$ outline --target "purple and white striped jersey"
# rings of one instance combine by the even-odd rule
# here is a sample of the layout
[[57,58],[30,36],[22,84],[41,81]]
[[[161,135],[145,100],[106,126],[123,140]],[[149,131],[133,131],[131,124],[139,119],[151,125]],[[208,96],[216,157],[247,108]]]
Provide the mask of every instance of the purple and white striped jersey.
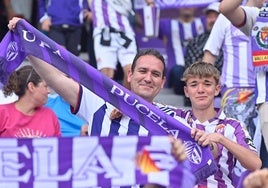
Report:
[[[252,143],[249,133],[243,127],[242,123],[236,120],[231,118],[227,118],[223,111],[216,109],[217,115],[213,118],[205,122],[199,122],[199,120],[194,117],[191,110],[182,110],[178,109],[176,112],[176,116],[175,118],[182,122],[187,123],[190,127],[197,128],[201,129],[208,133],[216,132],[221,134],[233,141],[244,147],[256,152],[256,150]],[[229,188],[233,188],[234,186],[232,180],[232,175],[234,167],[236,162],[236,158],[224,147],[218,143],[219,151],[219,158],[215,159],[218,167],[218,171],[213,175],[198,184],[199,187],[209,187],[217,188],[215,187],[222,188],[222,187]]]
[[[256,103],[259,104],[263,103],[268,101],[268,72],[264,71],[262,72],[257,72],[256,75]],[[247,18],[246,22],[244,26],[240,28],[247,36],[250,36],[253,26],[254,22],[255,23],[259,13],[259,9],[255,7],[243,7],[244,11],[246,12]]]
[[93,35],[95,35],[101,32],[101,28],[102,29],[106,27],[111,27],[118,31],[122,31],[129,34],[134,36],[134,31],[129,21],[129,19],[127,15],[121,14],[114,9],[106,0],[92,0],[90,6],[93,16],[93,26],[94,28]]
[[196,18],[190,23],[183,23],[179,22],[177,19],[161,19],[160,21],[159,34],[159,38],[163,39],[165,37],[167,38],[166,51],[167,51],[168,61],[168,67],[172,67],[177,64],[178,65],[185,66],[184,58],[185,50],[186,52],[186,47],[189,41],[200,34],[204,33],[205,29],[205,23],[204,19],[200,18]]
[[252,61],[250,40],[247,36],[238,29],[232,25],[230,21],[225,17],[221,14],[217,19],[211,32],[204,49],[210,51],[213,55],[218,56],[221,48],[223,51],[224,55],[224,60],[222,69],[221,80],[221,84],[227,88],[231,88],[236,87],[234,88],[245,87],[255,87],[255,73],[253,67]]
[[[98,96],[86,88],[82,86],[80,88],[80,95],[79,100],[77,104],[77,108],[72,112],[83,118],[83,119],[87,121],[88,125],[88,131],[89,135],[94,136],[98,136],[131,135],[135,135],[146,136],[149,134],[148,130],[143,127],[143,126],[138,124],[128,116],[124,115],[122,117],[110,120],[110,115],[113,110],[116,109],[115,107]],[[168,106],[157,103],[153,104],[167,114],[173,116],[175,115],[174,111],[170,110]]]

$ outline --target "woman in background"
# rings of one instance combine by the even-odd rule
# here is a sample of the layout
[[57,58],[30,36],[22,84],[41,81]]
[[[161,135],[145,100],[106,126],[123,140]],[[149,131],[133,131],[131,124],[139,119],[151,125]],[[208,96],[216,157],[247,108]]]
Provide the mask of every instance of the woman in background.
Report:
[[22,137],[33,138],[40,137],[61,136],[60,128],[58,120],[56,116],[53,111],[48,108],[43,106],[46,102],[50,91],[45,81],[41,79],[31,66],[27,65],[13,72],[10,77],[7,84],[3,87],[3,92],[6,97],[14,93],[18,96],[18,100],[14,102],[7,104],[0,105],[0,137],[15,137],[19,138]]

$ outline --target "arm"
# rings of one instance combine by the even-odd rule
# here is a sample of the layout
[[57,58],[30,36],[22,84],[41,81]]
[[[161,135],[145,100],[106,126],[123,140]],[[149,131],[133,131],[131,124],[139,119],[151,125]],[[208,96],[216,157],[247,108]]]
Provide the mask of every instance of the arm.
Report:
[[45,62],[44,61],[33,56],[28,56],[29,60],[30,60],[31,64],[36,71],[47,83],[52,88],[68,102],[71,106],[75,108],[77,104],[79,91],[79,84],[72,79],[67,77],[66,75],[51,65]]
[[243,167],[251,171],[253,171],[261,168],[262,163],[260,159],[256,153],[234,142],[220,134],[216,133],[214,134],[218,134],[219,138],[218,143],[224,146],[227,150],[233,154],[236,159],[240,162]]
[[202,61],[205,62],[215,65],[216,60],[217,58],[220,54],[222,47],[223,47],[226,34],[226,30],[230,29],[229,28],[230,23],[224,16],[220,15],[219,15],[211,31],[209,36],[203,49],[204,53],[204,55]]
[[47,4],[46,6],[46,0],[38,0],[38,9],[39,17],[39,21],[42,22],[42,20],[48,17],[46,8]]
[[242,0],[223,0],[220,4],[219,8],[220,12],[230,20],[234,26],[241,26],[245,22],[246,16],[244,11],[240,6],[242,2]]
[[92,22],[93,16],[87,0],[83,0],[83,19],[84,21],[89,23]]
[[51,19],[47,13],[46,6],[47,8],[47,4],[46,2],[48,1],[44,0],[39,0],[38,3],[39,17],[39,21],[41,24],[41,29],[45,31],[49,31],[51,24]]
[[218,133],[207,133],[202,130],[200,130],[195,128],[191,130],[191,136],[202,146],[213,145],[214,148],[217,144],[219,144],[226,148],[229,152],[233,154],[236,159],[240,162],[243,167],[249,170],[253,171],[258,169],[261,167],[262,163],[260,159],[257,154],[249,149],[234,142],[223,135]]
[[[33,67],[40,76],[41,77],[45,80],[50,87],[51,87],[68,102],[71,106],[75,108],[77,104],[79,91],[80,87],[79,84],[72,79],[67,77],[66,75],[51,65],[47,63],[42,60],[30,55],[28,57]],[[14,17],[11,21],[10,19],[8,26],[10,30],[13,30],[16,26],[17,22],[21,19],[20,18]]]

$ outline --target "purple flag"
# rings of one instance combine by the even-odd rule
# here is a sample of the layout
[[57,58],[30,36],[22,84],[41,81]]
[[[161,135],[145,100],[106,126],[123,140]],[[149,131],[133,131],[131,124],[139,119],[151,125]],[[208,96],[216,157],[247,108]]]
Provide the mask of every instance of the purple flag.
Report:
[[[190,137],[190,128],[186,126],[177,120],[161,111],[153,105],[142,98],[134,94],[122,86],[101,73],[100,72],[69,52],[65,49],[47,37],[24,20],[20,20],[17,24],[15,31],[11,33],[12,37],[3,41],[0,46],[2,50],[11,43],[17,43],[20,47],[14,54],[15,57],[13,61],[16,62],[14,66],[9,65],[11,63],[6,57],[4,53],[1,63],[3,68],[8,67],[16,68],[16,65],[28,54],[35,56],[54,66],[74,79],[105,100],[112,104],[125,114],[132,118],[133,120],[142,125],[149,131],[151,135],[166,135],[170,134],[183,140],[187,151],[192,170],[196,177],[197,181],[204,179],[214,173],[216,169],[216,165],[209,147],[202,147],[197,144],[195,140]],[[2,69],[1,72],[10,71],[12,70]],[[6,80],[6,78],[1,78],[1,82]],[[7,50],[6,53],[10,53]]]
[[154,183],[167,187],[176,188],[194,188],[195,178],[191,172],[187,162],[179,163],[175,160],[171,154],[171,146],[168,136],[162,136],[143,137],[133,136],[116,136],[114,137],[86,137],[52,138],[19,139],[13,138],[0,138],[0,187],[7,188],[39,188],[43,187],[50,188],[70,188],[93,187],[132,186],[130,185]]

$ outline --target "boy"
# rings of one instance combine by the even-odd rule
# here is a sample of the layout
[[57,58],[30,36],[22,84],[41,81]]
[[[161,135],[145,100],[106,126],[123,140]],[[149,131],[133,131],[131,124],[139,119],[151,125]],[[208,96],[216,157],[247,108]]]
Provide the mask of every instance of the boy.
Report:
[[[192,105],[190,110],[184,110],[178,109],[176,112],[179,120],[183,121],[191,127],[191,136],[202,146],[210,146],[216,161],[218,168],[217,172],[213,175],[199,183],[197,187],[235,187],[234,183],[231,177],[233,172],[233,169],[237,160],[247,169],[252,171],[261,168],[261,161],[258,156],[247,131],[243,129],[242,122],[231,118],[227,118],[223,111],[220,109],[214,108],[214,97],[218,95],[220,91],[220,72],[211,64],[200,62],[193,64],[185,70],[182,80],[185,81],[184,93],[186,97],[189,97]],[[186,148],[186,153],[190,154],[191,150]]]

